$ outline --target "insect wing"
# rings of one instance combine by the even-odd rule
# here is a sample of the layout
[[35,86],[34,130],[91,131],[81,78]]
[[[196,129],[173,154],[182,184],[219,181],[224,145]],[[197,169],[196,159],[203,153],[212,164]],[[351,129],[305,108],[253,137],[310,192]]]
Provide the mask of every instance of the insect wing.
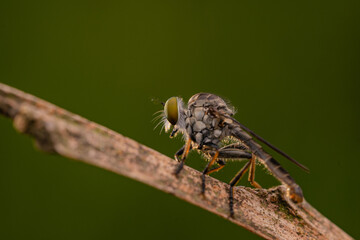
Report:
[[296,165],[303,169],[304,171],[309,172],[310,170],[305,166],[294,159],[284,152],[267,141],[242,124],[235,119],[233,118],[231,118],[234,122],[238,124],[241,128],[253,136],[260,141],[268,146],[272,149],[286,158],[292,162]]

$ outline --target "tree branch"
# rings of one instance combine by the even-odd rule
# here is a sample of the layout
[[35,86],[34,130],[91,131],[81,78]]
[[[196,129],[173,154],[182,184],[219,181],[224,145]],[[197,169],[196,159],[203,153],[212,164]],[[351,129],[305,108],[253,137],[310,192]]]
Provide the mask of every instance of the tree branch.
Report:
[[251,231],[267,239],[353,239],[305,201],[302,205],[295,205],[284,196],[285,187],[281,186],[267,190],[263,189],[255,189],[238,186],[234,192],[234,203],[235,219],[229,218],[228,199],[228,184],[207,176],[207,190],[204,198],[199,194],[201,173],[189,167],[185,166],[178,179],[172,174],[177,164],[174,160],[156,151],[106,128],[40,99],[8,86],[0,83],[0,113],[12,119],[15,127],[18,131],[32,136],[36,141],[38,147],[45,152],[54,153],[90,164],[136,180],[168,193],[207,210]]

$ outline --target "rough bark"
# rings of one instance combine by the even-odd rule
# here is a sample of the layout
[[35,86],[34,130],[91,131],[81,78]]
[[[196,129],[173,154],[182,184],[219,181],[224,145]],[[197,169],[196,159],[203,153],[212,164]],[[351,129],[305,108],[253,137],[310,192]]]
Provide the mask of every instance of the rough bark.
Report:
[[205,197],[199,195],[201,172],[185,166],[183,171],[177,179],[173,174],[177,162],[166,156],[133,140],[47,102],[24,92],[0,83],[0,113],[12,119],[15,127],[18,131],[32,136],[35,140],[38,147],[45,152],[54,153],[76,160],[100,167],[116,173],[136,180],[168,193],[207,210],[251,231],[266,239],[352,239],[351,237],[322,215],[305,200],[303,204],[297,206],[287,199],[284,194],[285,190],[284,186],[260,190],[238,186],[234,192],[235,206],[234,204],[235,218],[229,218],[228,197],[229,185],[211,177],[207,177],[207,187]]

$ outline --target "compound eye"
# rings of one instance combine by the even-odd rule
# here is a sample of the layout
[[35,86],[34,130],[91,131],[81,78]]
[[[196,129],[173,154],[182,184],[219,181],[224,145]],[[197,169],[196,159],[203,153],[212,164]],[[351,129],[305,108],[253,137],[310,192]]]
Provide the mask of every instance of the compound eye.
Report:
[[178,102],[176,97],[170,97],[166,102],[164,107],[164,111],[167,119],[172,125],[175,125],[177,123],[178,119]]

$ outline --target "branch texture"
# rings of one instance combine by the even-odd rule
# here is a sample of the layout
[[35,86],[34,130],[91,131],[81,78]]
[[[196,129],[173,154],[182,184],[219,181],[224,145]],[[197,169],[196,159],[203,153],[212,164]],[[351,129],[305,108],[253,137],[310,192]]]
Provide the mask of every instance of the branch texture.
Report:
[[235,218],[229,218],[228,199],[228,184],[207,176],[207,189],[205,197],[200,196],[201,172],[185,166],[178,179],[173,174],[177,162],[158,152],[122,135],[117,133],[29,94],[0,83],[0,113],[12,119],[15,128],[19,131],[33,137],[38,147],[45,152],[54,153],[76,160],[100,167],[146,184],[175,196],[209,211],[251,231],[266,239],[353,239],[329,220],[323,216],[306,201],[301,205],[295,205],[285,197],[285,187],[281,186],[267,190],[263,189],[254,189],[240,186],[235,188],[234,195],[234,204]]

